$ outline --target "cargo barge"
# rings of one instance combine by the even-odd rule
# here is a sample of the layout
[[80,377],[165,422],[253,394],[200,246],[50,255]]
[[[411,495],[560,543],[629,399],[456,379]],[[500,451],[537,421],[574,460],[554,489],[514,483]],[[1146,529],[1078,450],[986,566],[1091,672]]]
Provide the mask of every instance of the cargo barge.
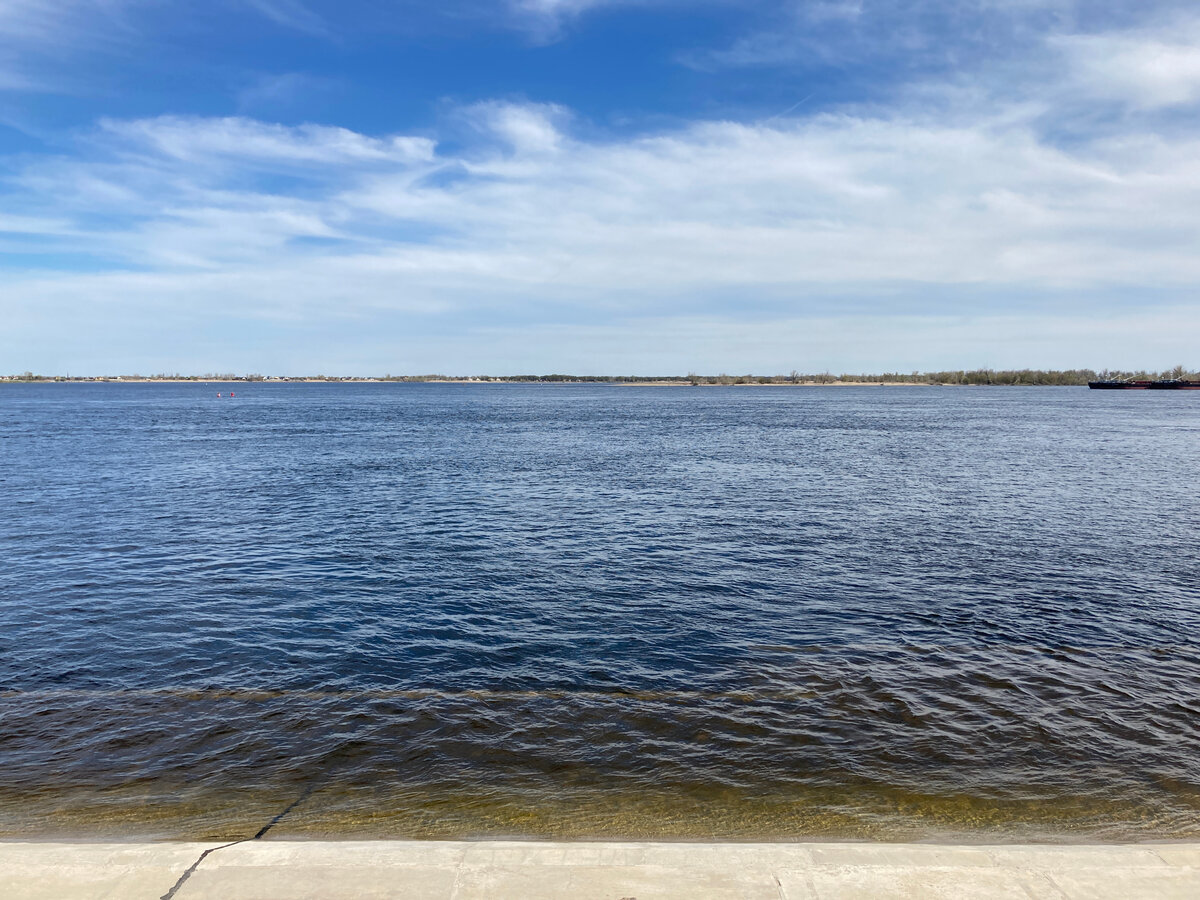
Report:
[[1089,389],[1112,390],[1200,390],[1200,381],[1193,381],[1174,379],[1162,380],[1094,381],[1088,383]]

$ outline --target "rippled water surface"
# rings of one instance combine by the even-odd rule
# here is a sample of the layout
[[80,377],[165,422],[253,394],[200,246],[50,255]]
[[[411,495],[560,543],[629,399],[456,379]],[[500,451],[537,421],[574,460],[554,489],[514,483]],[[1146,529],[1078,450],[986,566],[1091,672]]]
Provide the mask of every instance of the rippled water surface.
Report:
[[236,400],[215,397],[226,385],[0,385],[0,835],[249,836],[274,819],[272,836],[839,837],[1127,838],[1200,836],[1200,394],[1026,388],[659,388],[533,385],[236,385]]

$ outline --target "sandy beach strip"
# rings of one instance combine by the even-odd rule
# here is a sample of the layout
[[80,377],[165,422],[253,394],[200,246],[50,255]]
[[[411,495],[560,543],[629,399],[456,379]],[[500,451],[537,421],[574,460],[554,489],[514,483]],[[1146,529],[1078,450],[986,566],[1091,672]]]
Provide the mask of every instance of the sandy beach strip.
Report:
[[849,900],[853,898],[1007,898],[1061,900],[1164,900],[1200,897],[1200,842],[1105,845],[969,845],[807,842],[785,843],[547,842],[503,841],[295,841],[251,840],[229,843],[0,842],[0,895],[9,900],[160,900],[340,900],[344,898],[398,898],[428,900],[726,900]]

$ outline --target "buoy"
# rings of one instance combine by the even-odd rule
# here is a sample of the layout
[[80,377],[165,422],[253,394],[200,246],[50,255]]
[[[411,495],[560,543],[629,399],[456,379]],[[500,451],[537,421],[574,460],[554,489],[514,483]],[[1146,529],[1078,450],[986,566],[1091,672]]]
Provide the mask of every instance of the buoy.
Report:
[[220,392],[218,392],[217,395],[218,398],[220,398],[222,397],[222,393]]
[[233,398],[235,397],[235,393],[231,391],[229,396],[231,397],[229,398]]

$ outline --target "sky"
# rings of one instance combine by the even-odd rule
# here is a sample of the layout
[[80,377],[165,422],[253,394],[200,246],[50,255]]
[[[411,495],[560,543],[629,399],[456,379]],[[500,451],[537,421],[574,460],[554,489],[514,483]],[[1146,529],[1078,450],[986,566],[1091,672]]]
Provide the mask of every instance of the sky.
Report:
[[868,372],[990,368],[1200,368],[1200,7],[1191,1],[1079,2],[1068,0],[520,0],[0,0],[0,373],[519,374]]

